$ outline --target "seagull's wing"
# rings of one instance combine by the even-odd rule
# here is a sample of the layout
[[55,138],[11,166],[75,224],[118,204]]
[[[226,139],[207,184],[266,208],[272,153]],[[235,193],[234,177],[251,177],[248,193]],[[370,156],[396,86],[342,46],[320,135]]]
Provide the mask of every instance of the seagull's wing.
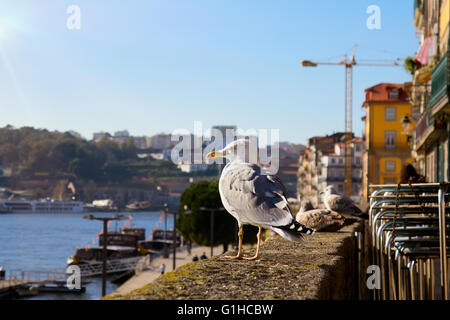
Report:
[[336,225],[341,226],[344,222],[344,218],[336,212],[325,209],[314,209],[307,211],[303,212],[299,212],[296,217],[296,220],[300,223],[310,228],[317,230],[317,231],[326,229],[329,225]]
[[287,229],[287,231],[307,233],[309,229],[299,224],[292,215],[288,203],[286,193],[286,189],[279,178],[273,175],[262,175],[259,167],[255,164],[243,163],[232,166],[232,170],[228,170],[222,173],[221,182],[221,196],[224,197],[228,205],[237,217],[240,222],[272,228]]
[[357,207],[355,206],[353,202],[350,198],[338,195],[332,194],[330,196],[329,194],[327,201],[330,209],[339,213],[361,213],[361,210]]

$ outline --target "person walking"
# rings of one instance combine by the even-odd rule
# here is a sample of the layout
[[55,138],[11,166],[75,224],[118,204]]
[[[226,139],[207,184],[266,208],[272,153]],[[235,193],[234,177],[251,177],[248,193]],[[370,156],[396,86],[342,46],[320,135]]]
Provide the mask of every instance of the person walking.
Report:
[[165,269],[166,267],[164,263],[162,265],[161,263],[160,269],[160,273],[163,274],[165,273]]

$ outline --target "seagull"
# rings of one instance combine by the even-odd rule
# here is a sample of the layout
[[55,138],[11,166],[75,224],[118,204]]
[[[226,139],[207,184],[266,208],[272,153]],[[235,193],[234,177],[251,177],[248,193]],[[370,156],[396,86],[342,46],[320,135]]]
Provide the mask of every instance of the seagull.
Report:
[[[297,222],[293,216],[288,204],[286,188],[276,175],[264,175],[260,166],[245,161],[245,153],[250,150],[250,141],[246,139],[239,139],[230,143],[221,150],[208,153],[206,159],[223,158],[230,160],[224,168],[219,180],[219,190],[222,202],[226,210],[237,220],[239,228],[238,236],[239,240],[238,252],[236,256],[226,256],[231,259],[237,259],[258,260],[260,255],[260,245],[262,238],[262,229],[271,229],[288,240],[297,241],[303,239],[303,234],[314,234],[313,230]],[[244,257],[242,248],[243,230],[243,225],[252,225],[258,227],[256,254],[252,257]]]
[[317,231],[336,231],[345,224],[345,218],[336,212],[325,209],[314,208],[310,200],[303,200],[300,208],[296,216],[296,221],[304,225]]
[[325,209],[313,209],[311,210],[298,212],[296,216],[296,221],[308,227],[317,231],[333,231],[339,228],[344,225],[345,218],[336,212]]
[[338,194],[333,186],[330,185],[326,187],[325,191],[320,192],[322,199],[326,208],[331,211],[335,211],[340,214],[350,214],[358,217],[362,217],[364,215],[362,211],[356,206],[350,198]]

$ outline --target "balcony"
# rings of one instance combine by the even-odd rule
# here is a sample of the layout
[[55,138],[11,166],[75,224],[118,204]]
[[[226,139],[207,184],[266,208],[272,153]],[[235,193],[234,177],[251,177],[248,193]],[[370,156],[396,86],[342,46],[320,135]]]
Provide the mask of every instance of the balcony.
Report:
[[442,135],[446,135],[446,123],[439,117],[432,118],[430,119],[428,114],[425,111],[420,117],[416,124],[415,129],[415,150],[418,151],[422,149],[423,147],[427,148],[433,144]]
[[432,72],[431,80],[432,78],[431,91],[430,98],[428,106],[431,116],[434,116],[445,109],[450,109],[449,102],[450,87],[449,64],[449,51],[447,51],[439,62],[435,67]]

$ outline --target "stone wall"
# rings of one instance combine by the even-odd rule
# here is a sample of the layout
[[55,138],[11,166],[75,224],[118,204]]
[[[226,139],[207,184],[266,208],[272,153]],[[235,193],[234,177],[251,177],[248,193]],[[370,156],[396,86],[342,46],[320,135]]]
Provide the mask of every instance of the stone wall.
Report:
[[[319,232],[302,242],[293,242],[285,240],[278,236],[273,236],[266,240],[261,248],[261,259],[256,261],[240,260],[230,260],[221,255],[202,261],[189,263],[161,276],[153,282],[125,295],[111,295],[104,298],[107,299],[263,299],[358,299],[358,291],[355,231],[361,231],[363,224],[358,221],[345,227],[338,232],[324,233]],[[245,250],[245,255],[254,255],[254,249]]]

